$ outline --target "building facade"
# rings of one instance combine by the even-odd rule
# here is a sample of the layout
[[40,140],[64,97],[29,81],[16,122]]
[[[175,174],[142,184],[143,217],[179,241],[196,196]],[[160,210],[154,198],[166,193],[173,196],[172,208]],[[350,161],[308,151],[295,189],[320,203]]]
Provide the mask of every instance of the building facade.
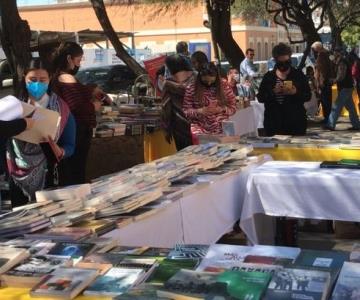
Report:
[[[115,30],[134,33],[136,49],[151,49],[153,54],[175,51],[175,46],[178,41],[184,41],[195,44],[211,45],[211,35],[209,29],[203,26],[203,22],[207,17],[204,6],[200,4],[185,7],[175,10],[161,10],[158,5],[135,4],[131,5],[119,4],[107,4],[107,12]],[[28,21],[32,30],[41,30],[74,32],[86,29],[101,30],[101,27],[89,2],[81,0],[56,0],[49,0],[49,5],[31,5],[31,0],[18,8],[22,18]],[[253,48],[256,54],[255,60],[266,60],[271,57],[271,50],[274,45],[280,42],[288,42],[286,31],[268,21],[264,21],[249,25],[245,23],[238,16],[233,16],[232,21],[233,36],[242,49]],[[295,29],[290,32],[295,39],[301,39],[301,32]],[[304,44],[292,46],[294,52],[303,52]],[[131,39],[122,39],[124,43],[131,47]],[[85,45],[86,48],[98,47],[95,45]]]

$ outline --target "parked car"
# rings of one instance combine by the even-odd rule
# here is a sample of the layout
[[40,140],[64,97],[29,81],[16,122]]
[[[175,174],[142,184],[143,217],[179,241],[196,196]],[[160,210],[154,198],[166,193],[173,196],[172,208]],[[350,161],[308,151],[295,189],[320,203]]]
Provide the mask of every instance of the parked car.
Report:
[[81,83],[86,84],[95,84],[99,86],[102,90],[108,94],[118,94],[126,91],[133,85],[136,78],[137,77],[134,72],[132,72],[128,66],[121,64],[115,65],[110,65],[95,67],[86,68],[79,70],[76,76]]

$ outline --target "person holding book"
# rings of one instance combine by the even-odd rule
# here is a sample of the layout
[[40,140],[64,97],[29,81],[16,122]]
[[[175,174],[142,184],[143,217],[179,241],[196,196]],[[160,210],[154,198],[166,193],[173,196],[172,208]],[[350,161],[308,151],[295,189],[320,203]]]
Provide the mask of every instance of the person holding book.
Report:
[[[56,162],[52,161],[52,157],[46,156],[41,145],[26,142],[15,139],[10,139],[7,148],[7,161],[10,178],[10,194],[13,207],[24,205],[35,198],[35,192],[54,185],[55,181]],[[61,118],[59,129],[54,140],[49,137],[48,142],[56,158],[60,160],[73,154],[75,146],[75,121],[66,103],[57,95],[49,89],[50,76],[48,71],[43,67],[42,62],[38,59],[33,59],[30,63],[29,68],[24,72],[23,85],[23,93],[21,99],[35,106],[45,108],[56,111],[60,114]]]
[[185,115],[191,124],[191,130],[193,137],[193,142],[197,144],[197,139],[196,135],[201,134],[220,134],[223,132],[222,127],[222,121],[226,120],[236,112],[236,101],[235,96],[231,88],[225,79],[221,79],[217,67],[212,62],[203,66],[198,75],[196,81],[189,85],[184,96],[183,108]]
[[62,162],[60,166],[61,174],[63,174],[60,179],[61,185],[69,185],[86,183],[85,174],[87,159],[93,134],[93,130],[96,126],[96,111],[100,110],[102,102],[98,100],[98,94],[104,93],[96,87],[84,85],[78,81],[75,76],[80,67],[80,63],[83,56],[83,50],[76,42],[66,42],[59,47],[54,55],[53,68],[55,70],[54,79],[52,85],[53,90],[66,102],[75,118],[76,124],[76,146],[74,155]]
[[273,48],[272,54],[276,63],[274,69],[265,74],[261,83],[257,97],[259,102],[264,103],[265,107],[264,118],[264,128],[267,136],[280,135],[305,135],[307,127],[307,118],[304,103],[310,101],[311,97],[311,90],[306,76],[299,70],[292,67],[291,62],[291,48],[284,43],[280,43]]

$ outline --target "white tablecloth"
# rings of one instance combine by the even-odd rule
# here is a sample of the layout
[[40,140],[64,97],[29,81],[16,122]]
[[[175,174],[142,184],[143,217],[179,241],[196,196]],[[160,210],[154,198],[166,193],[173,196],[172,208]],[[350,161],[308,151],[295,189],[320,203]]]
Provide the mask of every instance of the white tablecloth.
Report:
[[113,238],[119,241],[122,245],[137,246],[149,245],[155,247],[172,247],[177,243],[184,243],[211,244],[216,242],[222,235],[231,230],[234,224],[239,218],[245,194],[247,179],[250,171],[255,166],[251,166],[242,171],[237,172],[229,175],[220,177],[210,176],[213,180],[209,184],[193,190],[183,197],[169,205],[159,212],[146,218],[130,224],[122,228],[114,230],[104,235]]
[[263,216],[283,216],[301,218],[354,221],[360,221],[360,194],[359,190],[360,176],[360,170],[338,169],[319,169],[319,162],[292,162],[273,161],[265,163],[250,174],[247,185],[247,191],[241,215],[240,225],[251,243],[270,244],[274,237],[272,218],[267,218]]

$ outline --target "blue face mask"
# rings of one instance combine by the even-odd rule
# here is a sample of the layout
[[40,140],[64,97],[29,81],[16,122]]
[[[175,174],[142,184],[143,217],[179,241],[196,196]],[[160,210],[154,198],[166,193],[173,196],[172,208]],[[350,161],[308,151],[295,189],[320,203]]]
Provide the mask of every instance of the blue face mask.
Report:
[[27,82],[26,86],[28,93],[38,102],[47,91],[48,89],[48,85],[47,83],[39,82],[34,82],[32,81],[28,83]]

